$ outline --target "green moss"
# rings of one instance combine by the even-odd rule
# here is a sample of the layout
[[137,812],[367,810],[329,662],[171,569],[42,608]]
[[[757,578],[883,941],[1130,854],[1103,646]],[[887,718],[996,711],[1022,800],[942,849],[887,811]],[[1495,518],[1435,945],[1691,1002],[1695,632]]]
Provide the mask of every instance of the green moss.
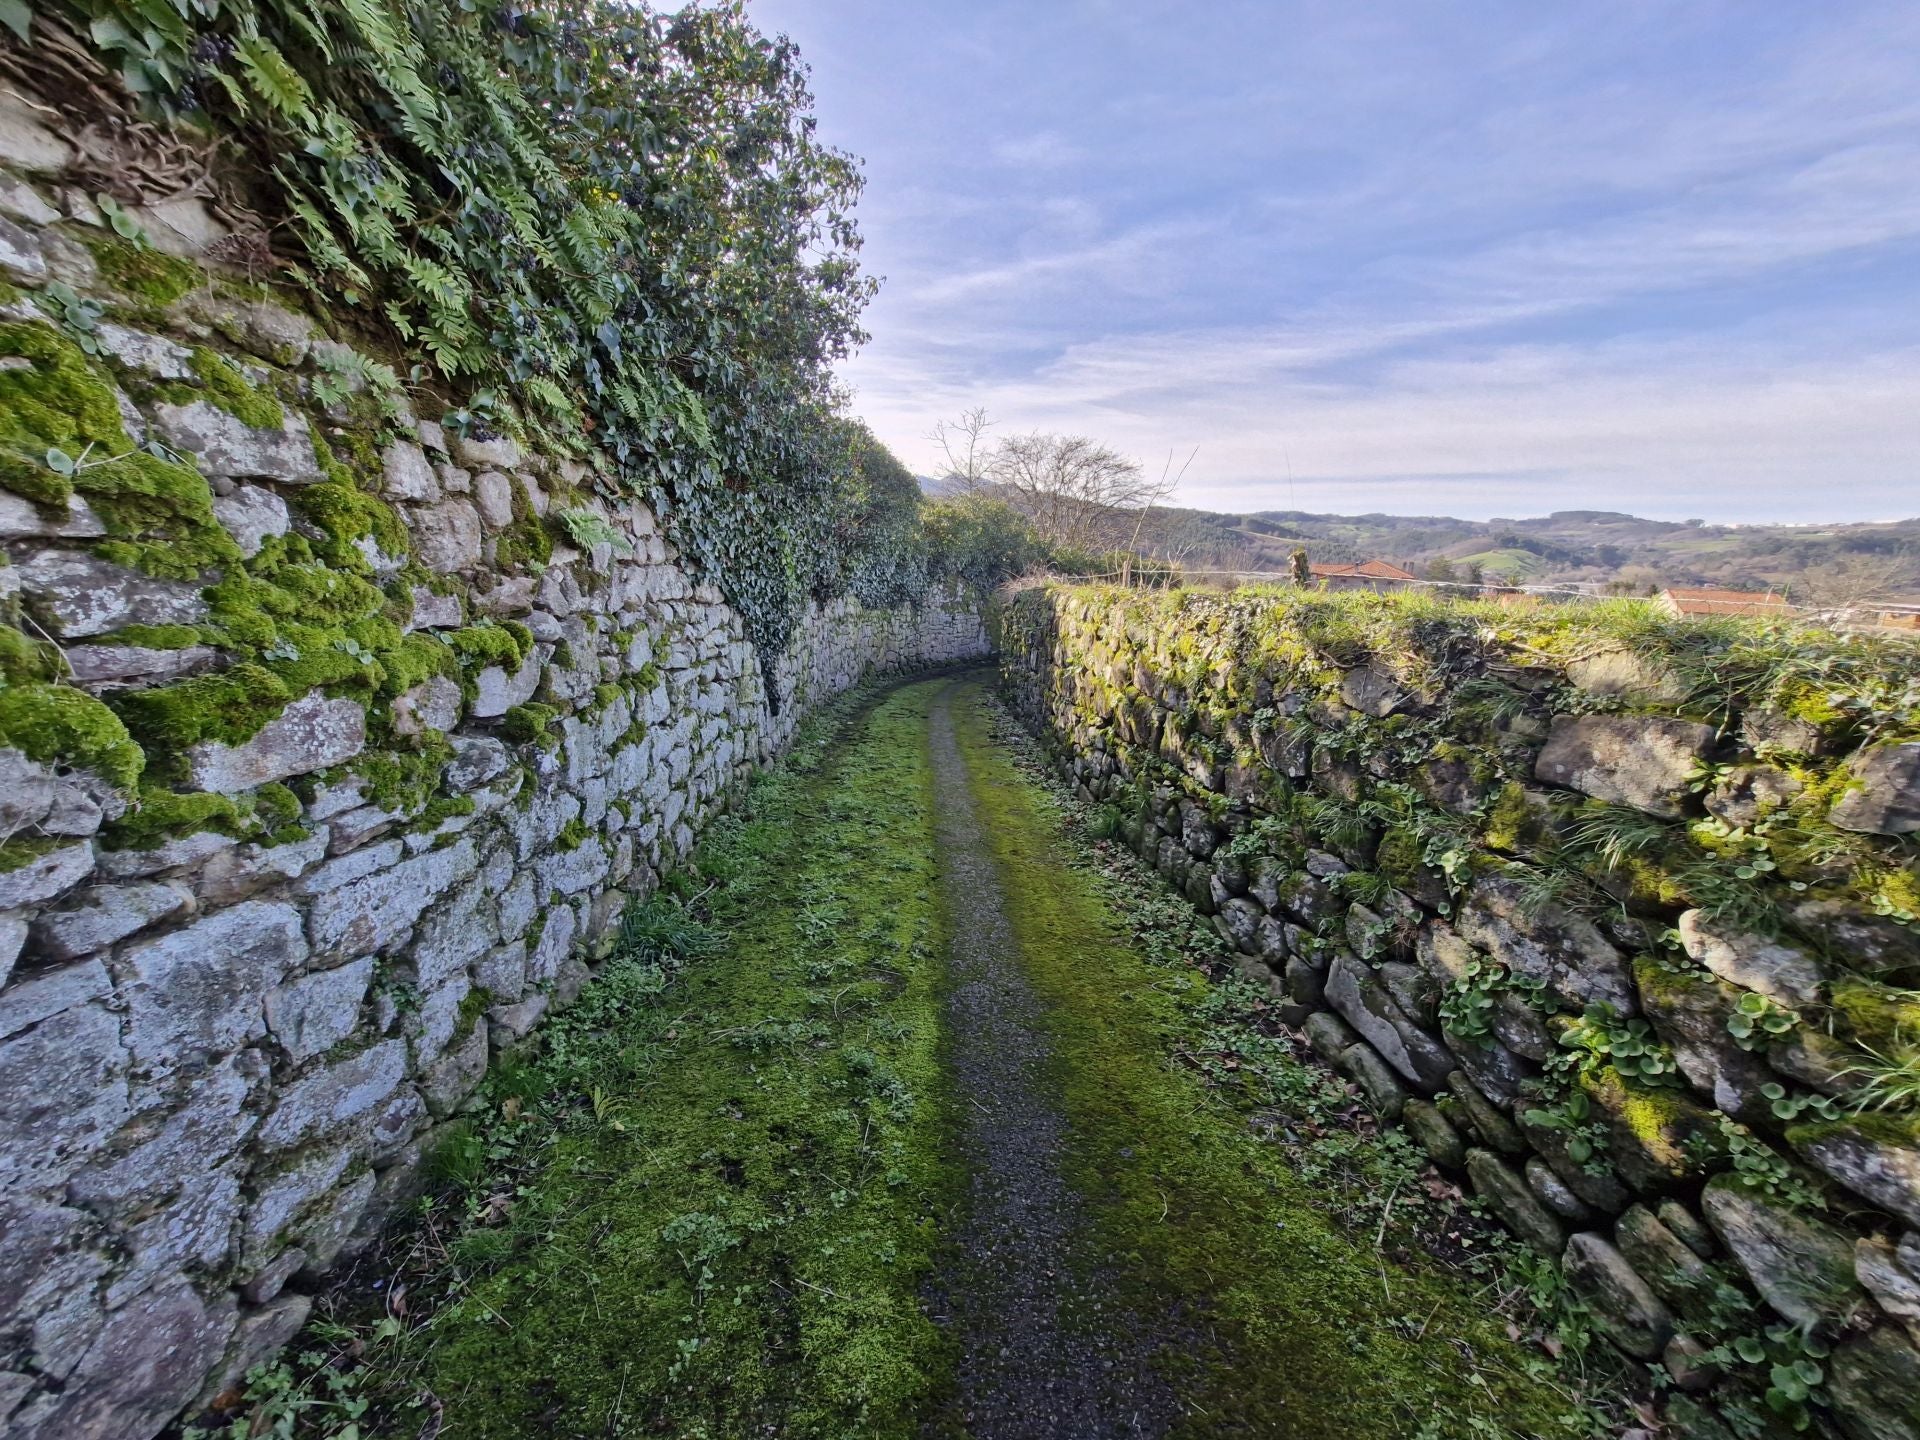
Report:
[[1861,1045],[1885,1054],[1896,1047],[1920,1044],[1920,993],[1908,990],[1897,990],[1863,979],[1843,976],[1832,981],[1829,994],[1830,1004],[1843,1022],[1849,1036]]
[[569,852],[579,848],[587,839],[590,833],[583,821],[576,817],[563,826],[556,840],[556,849],[563,852]]
[[122,790],[130,790],[139,781],[146,758],[118,716],[99,700],[78,689],[55,684],[25,684],[0,690],[0,744],[11,746],[42,764],[88,770]]
[[445,632],[445,641],[465,669],[474,670],[497,666],[510,672],[519,670],[532,646],[532,637],[525,627],[511,624],[483,623]]
[[150,625],[134,624],[121,627],[107,634],[92,638],[91,643],[132,646],[160,650],[181,650],[205,643],[203,634],[197,627],[186,625]]
[[78,842],[65,837],[41,836],[15,836],[0,842],[0,874],[9,874],[26,866],[61,848]]
[[107,849],[145,850],[186,835],[207,831],[238,837],[248,831],[248,812],[242,804],[229,796],[199,792],[180,794],[153,785],[143,788],[136,803],[121,818],[105,826],[100,836]]
[[1884,1146],[1920,1150],[1920,1113],[1867,1112],[1836,1121],[1822,1121],[1788,1127],[1785,1133],[1787,1141],[1797,1149],[1826,1140],[1856,1137]]
[[285,411],[279,401],[247,380],[236,363],[218,352],[197,346],[191,353],[189,367],[204,388],[202,397],[254,429],[280,429],[285,423]]
[[439,798],[442,770],[453,754],[451,744],[436,732],[430,732],[411,749],[372,750],[358,757],[341,773],[360,776],[366,782],[365,793],[369,802],[394,813],[419,814]]
[[362,575],[372,573],[372,566],[360,542],[371,539],[382,554],[399,560],[411,551],[405,526],[389,504],[352,484],[331,480],[303,488],[293,497],[296,510],[323,532],[324,538],[314,544],[317,555],[329,565]]
[[12,625],[0,625],[0,676],[10,685],[23,685],[57,679],[65,670],[58,647],[48,642],[34,640]]
[[1526,849],[1527,838],[1537,830],[1537,821],[1524,789],[1519,783],[1510,781],[1503,786],[1487,810],[1483,831],[1485,842],[1494,848],[1513,853]]
[[460,669],[459,657],[453,649],[433,632],[417,632],[403,636],[397,636],[393,645],[378,650],[386,673],[381,692],[390,697],[399,695],[437,676],[456,677]]
[[510,708],[502,718],[501,731],[504,737],[514,743],[529,743],[549,740],[548,727],[561,713],[554,707],[536,702]]
[[174,303],[202,283],[204,276],[200,268],[147,246],[139,246],[106,231],[83,229],[77,232],[95,258],[103,278],[117,290],[157,308]]
[[115,705],[133,735],[156,757],[176,757],[191,746],[206,740],[235,745],[252,737],[294,698],[294,692],[275,674],[255,664],[242,664],[224,672],[201,676],[142,691],[130,691],[115,697]]

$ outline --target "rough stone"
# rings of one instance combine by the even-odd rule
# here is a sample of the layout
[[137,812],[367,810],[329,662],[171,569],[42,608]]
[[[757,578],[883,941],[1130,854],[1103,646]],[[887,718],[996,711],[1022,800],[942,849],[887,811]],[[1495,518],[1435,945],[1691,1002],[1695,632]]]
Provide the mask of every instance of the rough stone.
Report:
[[503,667],[495,666],[484,668],[475,679],[476,696],[469,712],[475,720],[501,717],[510,709],[529,702],[538,690],[544,666],[550,647],[538,644],[517,671],[510,675]]
[[17,282],[37,285],[48,279],[48,266],[40,243],[32,233],[4,217],[0,217],[0,275]]
[[1846,830],[1883,835],[1903,835],[1920,831],[1920,742],[1877,745],[1852,758],[1847,767],[1856,785],[1841,796],[1828,813],[1830,822]]
[[206,619],[207,605],[193,584],[156,579],[77,551],[44,550],[36,553],[18,568],[21,588],[31,608],[52,634],[61,639],[81,638],[130,625],[191,625]]
[[1920,1135],[1913,1124],[1870,1115],[1843,1121],[1817,1123],[1789,1128],[1786,1138],[1802,1158],[1850,1190],[1908,1222],[1920,1226]]
[[209,1403],[224,1391],[243,1382],[248,1372],[269,1359],[297,1336],[305,1325],[313,1306],[312,1296],[294,1294],[268,1300],[261,1309],[245,1315],[239,1320],[224,1358],[214,1373],[214,1379],[202,1388],[200,1399]]
[[1658,1358],[1674,1331],[1673,1315],[1617,1249],[1603,1237],[1587,1231],[1570,1238],[1562,1260],[1568,1286],[1588,1303],[1597,1328],[1620,1349],[1645,1361]]
[[73,146],[57,133],[61,121],[54,110],[12,90],[0,90],[0,160],[26,171],[52,174],[63,170],[74,158]]
[[1568,679],[1583,692],[1605,699],[1613,699],[1637,706],[1669,706],[1682,704],[1688,697],[1691,689],[1670,667],[1630,649],[1608,649],[1569,662],[1566,668]]
[[1680,917],[1678,929],[1686,954],[1724,980],[1792,1008],[1816,1004],[1822,996],[1826,979],[1825,967],[1812,954],[1796,946],[1758,936],[1712,920],[1699,910],[1689,910]]
[[1581,1224],[1590,1223],[1596,1213],[1570,1189],[1544,1160],[1537,1156],[1529,1156],[1524,1164],[1523,1172],[1530,1190],[1556,1215],[1572,1223]]
[[14,1418],[18,1440],[124,1440],[156,1434],[196,1393],[223,1353],[235,1323],[235,1309],[230,1298],[208,1305],[183,1278],[146,1293],[114,1311],[59,1393],[34,1403]]
[[459,497],[417,510],[411,526],[416,560],[429,569],[446,575],[479,566],[483,553],[484,536],[478,512],[470,501]]
[[1697,764],[1711,752],[1715,738],[1712,726],[1659,716],[1559,716],[1536,762],[1535,775],[1541,781],[1578,790],[1594,798],[1631,807],[1666,818],[1680,818],[1689,813],[1691,797],[1687,786]]
[[198,400],[185,404],[163,401],[155,402],[150,413],[156,434],[172,449],[193,455],[202,471],[210,475],[238,479],[261,479],[291,484],[313,484],[326,478],[317,460],[307,422],[296,410],[288,409],[279,428],[254,428],[208,401]]
[[381,454],[384,492],[391,498],[414,502],[430,502],[440,499],[440,487],[433,468],[420,445],[404,441],[392,441]]
[[1706,797],[1706,807],[1711,814],[1732,826],[1751,827],[1764,817],[1785,807],[1803,791],[1804,785],[1787,772],[1773,766],[1741,765],[1730,770]]
[[260,553],[268,539],[286,535],[291,527],[291,516],[285,501],[272,491],[257,485],[237,484],[228,494],[215,496],[212,502],[213,514],[235,539],[244,558],[252,558]]
[[413,630],[456,628],[463,624],[464,616],[460,598],[456,595],[441,595],[423,586],[414,586],[411,592],[413,609],[409,628]]
[[1448,1088],[1466,1126],[1487,1146],[1507,1154],[1525,1154],[1528,1147],[1517,1126],[1475,1083],[1466,1072],[1457,1069],[1448,1079]]
[[64,507],[42,506],[8,491],[0,491],[0,539],[75,539],[96,538],[106,535],[105,525],[82,497],[71,496]]
[[325,857],[330,839],[329,827],[322,825],[304,838],[270,846],[250,843],[223,849],[208,859],[193,886],[203,903],[213,905],[232,905],[268,886],[295,879],[307,873]]
[[1641,958],[1634,967],[1644,1008],[1659,1037],[1670,1047],[1680,1070],[1694,1088],[1710,1098],[1716,1107],[1737,1118],[1754,1119],[1762,1103],[1760,1087],[1772,1079],[1764,1061],[1739,1047],[1726,1024],[1735,1011],[1739,990],[1721,980],[1669,971],[1650,958]]
[[1543,1256],[1558,1259],[1562,1250],[1564,1234],[1560,1221],[1543,1206],[1520,1177],[1492,1152],[1478,1148],[1467,1151],[1466,1168],[1476,1193],[1514,1235]]
[[494,530],[504,529],[513,523],[512,484],[508,477],[495,471],[483,471],[472,478],[473,499],[486,526]]
[[1399,1120],[1409,1095],[1391,1068],[1371,1046],[1361,1042],[1350,1046],[1341,1055],[1338,1067],[1354,1081],[1376,1113],[1386,1120]]
[[1456,923],[1461,936],[1489,953],[1513,973],[1546,983],[1569,1007],[1578,1010],[1592,1004],[1608,1004],[1622,1018],[1639,1012],[1636,995],[1623,958],[1590,921],[1554,904],[1531,908],[1517,880],[1496,874],[1478,879],[1470,891]]
[[454,755],[443,773],[443,784],[453,794],[466,794],[506,773],[513,763],[511,753],[503,742],[489,737],[451,736]]
[[168,841],[151,849],[118,851],[105,850],[99,851],[99,875],[106,880],[128,880],[187,870],[237,843],[233,838],[207,830]]
[[1716,1281],[1706,1264],[1697,1254],[1645,1206],[1631,1206],[1617,1222],[1615,1242],[1637,1272],[1668,1307],[1690,1319],[1706,1323],[1713,1316]]
[[448,731],[459,723],[462,699],[460,685],[443,676],[434,676],[404,692],[392,702],[391,721],[395,733],[406,736],[417,736],[428,730]]
[[453,1113],[478,1085],[485,1074],[490,1054],[487,1025],[484,1019],[476,1019],[468,1033],[456,1039],[422,1074],[420,1084],[421,1095],[430,1114],[437,1118],[445,1118]]
[[1533,1111],[1521,1106],[1516,1117],[1519,1129],[1532,1149],[1540,1155],[1560,1178],[1583,1202],[1604,1214],[1619,1214],[1633,1198],[1603,1159],[1575,1160],[1569,1148],[1569,1137],[1562,1131],[1532,1119]]
[[382,1042],[314,1073],[286,1088],[259,1131],[260,1144],[270,1150],[285,1150],[322,1136],[339,1133],[376,1114],[401,1085],[407,1071],[407,1045],[402,1039]]
[[214,647],[197,645],[176,649],[161,649],[138,646],[101,644],[67,646],[65,654],[74,683],[93,690],[142,687],[206,672],[218,666],[221,656]]
[[1715,1233],[1766,1302],[1794,1324],[1843,1324],[1855,1313],[1863,1294],[1854,1276],[1854,1245],[1838,1230],[1724,1174],[1708,1182],[1702,1197],[1705,1216]]
[[492,469],[511,470],[520,464],[521,453],[517,443],[507,436],[496,436],[482,440],[468,435],[452,434],[447,437],[452,457],[459,466],[474,470]]
[[316,972],[294,980],[271,991],[265,1001],[266,1028],[294,1064],[324,1053],[352,1034],[374,972],[375,960],[368,957],[331,970]]
[[91,886],[70,896],[58,908],[42,911],[32,925],[32,940],[42,955],[55,960],[70,960],[89,955],[143,929],[193,908],[194,893],[184,885],[171,882],[136,882],[123,886]]
[[1371,664],[1347,672],[1341,682],[1341,696],[1346,703],[1362,713],[1377,718],[1388,716],[1407,701],[1407,695],[1394,676]]
[[1406,1100],[1400,1121],[1433,1162],[1445,1168],[1457,1170],[1463,1166],[1466,1148],[1459,1134],[1433,1102],[1417,1097]]
[[1327,1002],[1345,1018],[1401,1075],[1429,1093],[1438,1093],[1456,1064],[1447,1048],[1409,1019],[1372,972],[1354,957],[1343,954],[1333,961],[1326,988]]
[[445,849],[432,851],[364,876],[318,896],[311,912],[310,927],[316,949],[326,953],[374,954],[401,940],[432,901],[477,868],[477,857],[471,842],[463,840]]
[[237,1050],[265,1034],[264,1002],[268,993],[307,958],[301,913],[289,904],[250,901],[213,914],[163,936],[129,943],[116,960],[121,997],[127,1009],[129,1047],[137,1063],[156,1076]]
[[251,738],[233,747],[213,740],[197,744],[186,750],[185,759],[191,782],[196,788],[227,794],[237,794],[276,781],[345,762],[362,752],[366,742],[366,712],[354,699],[328,699],[317,693],[296,698]]
[[1857,1242],[1855,1252],[1855,1277],[1884,1312],[1904,1326],[1911,1337],[1920,1340],[1920,1233],[1909,1231],[1897,1246],[1881,1236],[1864,1237]]
[[1891,1326],[1883,1326],[1837,1347],[1828,1363],[1829,1377],[1827,1398],[1847,1440],[1920,1440],[1920,1350]]
[[46,903],[71,890],[93,873],[96,864],[93,848],[86,844],[76,844],[49,851],[11,870],[0,874],[0,910],[13,910]]
[[1303,1027],[1303,1032],[1311,1049],[1326,1065],[1336,1065],[1346,1050],[1357,1042],[1358,1038],[1343,1019],[1329,1011],[1320,1011],[1309,1017]]

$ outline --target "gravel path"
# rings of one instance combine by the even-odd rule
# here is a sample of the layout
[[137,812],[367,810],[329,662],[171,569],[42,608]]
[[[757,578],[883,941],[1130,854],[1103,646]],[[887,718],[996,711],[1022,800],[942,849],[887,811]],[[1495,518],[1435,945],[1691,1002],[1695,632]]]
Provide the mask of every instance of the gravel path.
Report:
[[1060,1172],[1068,1124],[1049,1096],[1045,1068],[1050,1048],[1039,1023],[1043,1008],[1026,980],[993,857],[974,804],[950,709],[963,680],[940,693],[930,717],[943,890],[951,918],[950,991],[946,1012],[950,1077],[960,1111],[957,1142],[969,1175],[965,1208],[954,1233],[954,1251],[929,1299],[931,1314],[958,1337],[957,1422],[973,1440],[1039,1440],[1043,1437],[1156,1437],[1166,1434],[1180,1407],[1151,1367],[1152,1355],[1172,1338],[1149,1335],[1122,1303],[1109,1273],[1087,1260],[1077,1217],[1084,1204]]

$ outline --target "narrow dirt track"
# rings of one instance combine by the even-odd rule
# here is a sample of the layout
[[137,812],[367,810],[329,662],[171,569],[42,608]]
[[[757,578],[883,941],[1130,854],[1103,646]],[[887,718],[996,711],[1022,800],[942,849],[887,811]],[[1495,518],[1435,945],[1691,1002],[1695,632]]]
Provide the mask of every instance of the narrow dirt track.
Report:
[[958,1115],[957,1141],[967,1180],[965,1207],[931,1305],[958,1343],[955,1423],[973,1440],[1039,1440],[1043,1437],[1147,1437],[1164,1435],[1179,1410],[1173,1394],[1154,1372],[1152,1359],[1169,1337],[1148,1334],[1120,1302],[1111,1274],[1087,1255],[1078,1219],[1083,1204],[1061,1173],[1068,1123],[1048,1093],[1049,1048],[1039,1002],[1028,982],[953,720],[951,703],[970,683],[960,680],[939,693],[929,719],[943,893],[950,922],[947,1064]]

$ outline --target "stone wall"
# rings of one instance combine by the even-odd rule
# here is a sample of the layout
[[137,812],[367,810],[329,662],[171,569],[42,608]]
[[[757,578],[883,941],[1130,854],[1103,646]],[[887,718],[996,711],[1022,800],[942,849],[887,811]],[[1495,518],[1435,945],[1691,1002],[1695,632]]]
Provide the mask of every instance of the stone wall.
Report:
[[1912,1094],[1869,1084],[1863,1061],[1916,1054],[1920,941],[1912,903],[1920,793],[1913,650],[1730,625],[1688,629],[1631,607],[1528,615],[1389,597],[1311,597],[1295,592],[1152,596],[1106,589],[1036,588],[1011,597],[998,618],[1005,692],[1110,827],[1208,915],[1289,1025],[1562,1274],[1601,1337],[1672,1379],[1664,1434],[1757,1435],[1797,1420],[1857,1440],[1920,1437],[1920,1143]]
[[682,861],[738,783],[777,754],[810,704],[875,672],[974,659],[987,651],[978,605],[958,593],[883,612],[842,600],[813,606],[789,649],[764,668],[716,590],[691,583],[646,507],[613,499],[600,458],[531,454],[506,436],[451,433],[385,369],[265,288],[167,254],[202,249],[219,226],[190,198],[114,232],[89,195],[43,178],[63,164],[63,143],[9,96],[1,113],[0,285],[0,841],[0,1427],[8,1436],[145,1438],[294,1335],[324,1274],[408,1198],[436,1135],[497,1057],[587,984],[625,906]]

